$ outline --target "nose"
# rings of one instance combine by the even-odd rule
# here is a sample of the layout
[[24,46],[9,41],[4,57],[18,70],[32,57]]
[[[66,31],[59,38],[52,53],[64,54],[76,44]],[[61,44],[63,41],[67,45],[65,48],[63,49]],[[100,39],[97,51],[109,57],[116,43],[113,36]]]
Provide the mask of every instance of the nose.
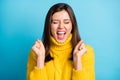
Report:
[[61,22],[60,21],[59,28],[64,28],[64,24],[65,23]]

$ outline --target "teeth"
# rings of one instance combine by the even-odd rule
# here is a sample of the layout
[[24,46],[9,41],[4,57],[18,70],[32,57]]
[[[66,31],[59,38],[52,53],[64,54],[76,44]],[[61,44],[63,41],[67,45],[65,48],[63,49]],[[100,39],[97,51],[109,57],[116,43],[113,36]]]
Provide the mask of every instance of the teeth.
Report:
[[65,32],[56,32],[59,34],[65,34]]

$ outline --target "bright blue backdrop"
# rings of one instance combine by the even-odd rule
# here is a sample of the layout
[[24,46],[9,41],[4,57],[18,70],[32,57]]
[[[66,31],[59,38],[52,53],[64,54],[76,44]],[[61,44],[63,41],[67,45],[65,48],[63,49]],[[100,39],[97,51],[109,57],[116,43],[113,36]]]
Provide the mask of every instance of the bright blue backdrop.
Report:
[[49,8],[54,4],[59,2],[63,2],[67,3],[71,5],[75,13],[78,22],[80,34],[85,43],[89,44],[94,48],[95,52],[95,66],[96,80],[120,80],[120,46],[119,48],[120,42],[120,0],[45,0],[0,0],[0,80],[25,80],[26,78],[26,67],[29,51],[36,40],[41,38],[43,31],[44,22],[46,14]]

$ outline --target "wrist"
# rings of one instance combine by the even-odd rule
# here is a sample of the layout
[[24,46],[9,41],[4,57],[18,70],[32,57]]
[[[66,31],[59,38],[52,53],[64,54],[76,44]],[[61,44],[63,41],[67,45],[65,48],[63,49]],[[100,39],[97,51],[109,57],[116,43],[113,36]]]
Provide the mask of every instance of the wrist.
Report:
[[43,57],[37,57],[37,67],[40,68],[44,68],[44,61]]
[[74,68],[77,70],[82,70],[82,64],[81,57],[75,57],[73,58],[74,62]]

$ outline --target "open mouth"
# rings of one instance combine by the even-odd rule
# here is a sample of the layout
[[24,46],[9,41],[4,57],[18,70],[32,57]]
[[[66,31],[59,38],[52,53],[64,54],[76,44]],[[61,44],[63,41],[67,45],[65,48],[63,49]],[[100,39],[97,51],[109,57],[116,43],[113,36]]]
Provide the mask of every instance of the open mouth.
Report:
[[57,37],[59,40],[63,40],[65,36],[66,32],[64,31],[58,31],[57,33]]

